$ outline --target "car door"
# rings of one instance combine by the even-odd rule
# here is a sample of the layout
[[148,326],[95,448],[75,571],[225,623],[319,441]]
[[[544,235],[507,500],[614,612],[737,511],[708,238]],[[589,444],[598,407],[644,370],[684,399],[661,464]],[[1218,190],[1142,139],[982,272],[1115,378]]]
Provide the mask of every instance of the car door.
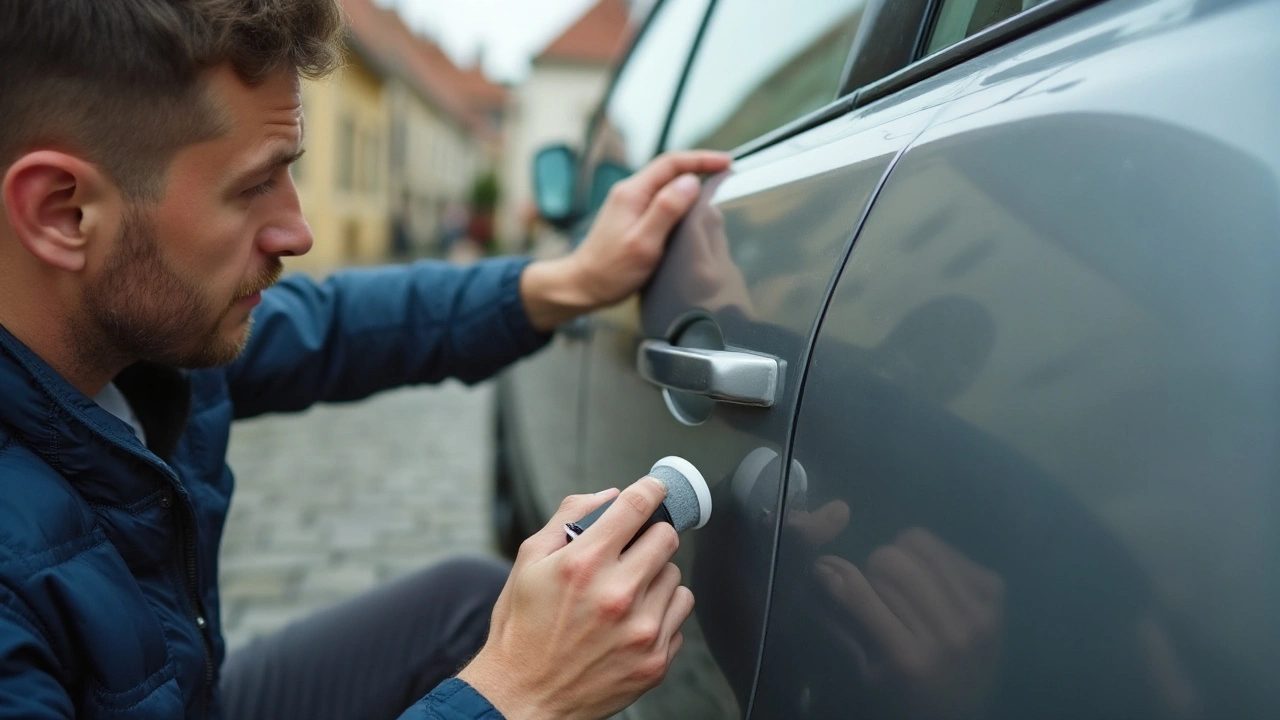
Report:
[[[514,491],[529,495],[520,497],[517,507],[536,516],[523,519],[527,527],[539,527],[565,496],[583,490],[579,465],[583,377],[585,372],[585,341],[591,331],[591,320],[583,318],[560,329],[546,349],[527,358],[503,375],[500,394],[505,418],[502,429],[508,437],[502,439],[517,474]],[[621,168],[638,167],[655,154],[692,47],[700,29],[710,0],[665,0],[655,6],[616,75],[594,123],[581,176],[597,178],[597,190],[603,192],[609,179],[618,177]],[[564,246],[573,246],[587,230],[591,214],[562,235]]]
[[1280,433],[1280,141],[1277,136],[1280,3],[1149,0],[1035,5],[944,0],[921,63],[871,94],[886,104],[942,68],[974,77],[969,90],[950,102],[894,167],[866,220],[820,327],[795,428],[794,458],[805,486],[789,487],[755,717],[976,718],[1280,718],[1275,668],[1280,667],[1280,459],[1275,440]]
[[[583,466],[583,489],[625,484],[644,474],[658,457],[681,454],[700,468],[712,487],[714,511],[707,527],[684,535],[676,561],[698,600],[695,616],[684,628],[684,647],[665,681],[626,712],[627,717],[711,720],[745,715],[756,674],[769,591],[783,473],[808,343],[832,284],[870,200],[894,158],[923,127],[945,97],[928,91],[881,113],[848,113],[847,97],[838,98],[851,45],[865,26],[862,1],[720,0],[714,6],[679,99],[663,148],[739,148],[733,171],[708,183],[701,201],[671,238],[668,254],[642,301],[597,314],[588,353]],[[776,362],[776,388],[748,388],[713,399],[693,392],[696,379],[669,371],[680,366],[684,347],[713,351],[699,359],[720,364]]]

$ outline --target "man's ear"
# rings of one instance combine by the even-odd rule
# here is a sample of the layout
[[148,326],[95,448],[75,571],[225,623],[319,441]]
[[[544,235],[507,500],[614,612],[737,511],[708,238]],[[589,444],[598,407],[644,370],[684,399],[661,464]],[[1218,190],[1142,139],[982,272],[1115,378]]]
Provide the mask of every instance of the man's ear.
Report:
[[7,169],[0,187],[6,216],[19,242],[37,259],[60,270],[77,273],[86,266],[91,238],[115,224],[113,208],[118,195],[112,182],[94,165],[69,154],[50,150],[41,150],[22,155]]

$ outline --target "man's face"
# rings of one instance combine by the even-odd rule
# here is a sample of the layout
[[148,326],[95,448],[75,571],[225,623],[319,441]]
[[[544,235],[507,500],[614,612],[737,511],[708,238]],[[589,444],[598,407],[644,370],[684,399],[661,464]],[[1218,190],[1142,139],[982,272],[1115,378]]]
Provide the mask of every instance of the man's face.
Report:
[[158,203],[129,207],[104,260],[95,268],[83,297],[81,328],[89,333],[92,350],[185,367],[207,367],[229,363],[242,351],[250,330],[250,312],[260,299],[260,292],[277,280],[282,270],[280,256],[304,254],[312,243],[287,167],[302,151],[302,113],[297,79],[282,72],[253,87],[245,85],[232,70],[212,70],[208,92],[229,119],[230,131],[213,140],[179,149],[170,166],[165,194]]

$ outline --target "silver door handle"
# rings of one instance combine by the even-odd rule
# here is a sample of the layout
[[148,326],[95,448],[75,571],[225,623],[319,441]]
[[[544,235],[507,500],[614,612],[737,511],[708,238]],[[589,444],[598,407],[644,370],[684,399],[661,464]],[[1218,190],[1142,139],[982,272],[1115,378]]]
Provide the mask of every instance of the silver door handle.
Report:
[[639,374],[647,381],[668,389],[704,396],[723,402],[770,408],[774,403],[778,385],[779,365],[776,359],[752,353],[679,347],[662,340],[645,340],[639,347],[637,353],[637,366]]

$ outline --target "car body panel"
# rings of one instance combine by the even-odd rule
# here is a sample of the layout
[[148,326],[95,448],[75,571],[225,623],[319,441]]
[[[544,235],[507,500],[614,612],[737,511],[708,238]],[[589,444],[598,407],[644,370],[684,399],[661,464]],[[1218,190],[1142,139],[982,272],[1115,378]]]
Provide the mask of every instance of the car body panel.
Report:
[[[789,487],[755,717],[827,718],[860,709],[860,717],[1269,718],[1279,716],[1280,604],[1280,192],[1280,2],[1115,2],[1096,6],[963,64],[979,81],[952,101],[898,162],[868,215],[820,328],[796,422],[793,468],[803,468],[804,488]],[[890,661],[889,624],[869,619],[868,587],[923,641],[904,645],[963,648],[915,655],[916,666]],[[918,548],[942,545],[951,559],[932,567]],[[835,517],[846,521],[814,533],[813,522]],[[1000,593],[980,589],[994,574]]]
[[505,374],[501,380],[499,399],[508,470],[514,474],[515,510],[520,528],[530,529],[539,527],[565,496],[577,491],[580,486],[579,427],[586,345],[582,333],[587,327],[583,322],[570,331],[557,333],[547,348],[521,362],[517,370]]
[[[640,303],[626,304],[597,315],[589,352],[584,441],[583,477],[601,486],[629,482],[666,454],[682,455],[699,467],[710,483],[715,507],[709,526],[685,535],[676,560],[702,608],[684,628],[685,646],[663,685],[642,698],[628,713],[629,718],[741,718],[754,683],[776,539],[782,463],[789,441],[809,340],[860,221],[894,159],[924,127],[948,94],[958,92],[959,84],[941,81],[923,86],[899,103],[854,113],[811,130],[739,163],[730,173],[710,181],[703,198],[673,236],[666,258]],[[719,403],[705,423],[691,427],[676,420],[659,390],[636,374],[636,348],[646,338],[676,339],[675,329],[692,316],[716,324],[727,349],[769,355],[782,363],[781,386],[774,406],[766,409]]]

